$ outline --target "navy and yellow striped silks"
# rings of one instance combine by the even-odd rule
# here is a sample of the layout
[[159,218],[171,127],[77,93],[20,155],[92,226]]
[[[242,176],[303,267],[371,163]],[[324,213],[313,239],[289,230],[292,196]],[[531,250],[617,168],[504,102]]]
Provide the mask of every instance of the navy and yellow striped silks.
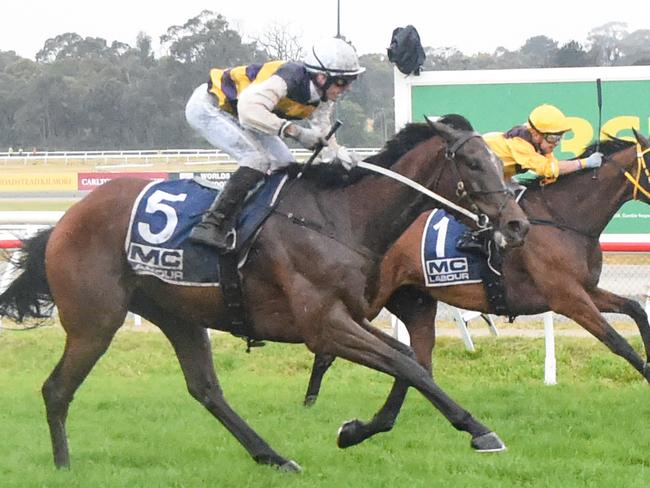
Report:
[[281,61],[274,61],[262,64],[254,64],[225,69],[214,68],[210,72],[209,92],[215,95],[218,101],[219,107],[235,115],[237,114],[237,103],[240,93],[252,84],[259,83],[277,74],[286,82],[288,89],[287,95],[281,99],[273,111],[277,115],[286,119],[303,119],[309,117],[317,106],[319,102],[310,102],[310,76],[303,64]]

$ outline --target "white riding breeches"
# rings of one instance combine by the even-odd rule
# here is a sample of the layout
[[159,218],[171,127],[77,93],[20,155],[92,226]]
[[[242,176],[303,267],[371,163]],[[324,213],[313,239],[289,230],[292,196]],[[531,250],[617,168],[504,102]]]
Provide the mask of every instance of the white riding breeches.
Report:
[[267,134],[254,130],[245,128],[240,125],[236,117],[217,107],[214,96],[208,92],[207,83],[196,88],[186,105],[185,113],[188,124],[213,146],[225,152],[235,159],[242,166],[246,166],[264,173],[285,167],[294,162],[295,159],[287,146],[279,136]]

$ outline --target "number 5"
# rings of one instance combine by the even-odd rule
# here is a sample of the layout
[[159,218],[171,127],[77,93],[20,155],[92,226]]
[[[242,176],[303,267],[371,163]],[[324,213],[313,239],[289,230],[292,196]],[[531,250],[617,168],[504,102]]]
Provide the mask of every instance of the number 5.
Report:
[[162,212],[166,218],[166,223],[163,229],[157,233],[152,232],[149,224],[140,222],[137,227],[139,234],[148,242],[154,244],[159,244],[168,240],[172,235],[178,223],[178,217],[176,211],[172,206],[162,202],[167,201],[174,202],[185,201],[187,194],[183,193],[175,195],[157,189],[147,200],[145,212],[152,214],[156,212]]

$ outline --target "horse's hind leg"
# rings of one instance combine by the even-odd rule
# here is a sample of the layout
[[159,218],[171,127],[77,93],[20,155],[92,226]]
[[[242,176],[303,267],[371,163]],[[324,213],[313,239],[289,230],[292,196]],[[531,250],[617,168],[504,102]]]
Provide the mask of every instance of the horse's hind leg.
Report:
[[386,308],[403,322],[409,333],[411,346],[419,364],[432,373],[432,354],[436,337],[435,322],[437,310],[437,301],[426,293],[414,287],[404,286],[395,291],[388,301]]
[[330,355],[320,354],[316,354],[314,357],[314,362],[313,364],[309,382],[303,403],[306,406],[313,406],[315,403],[318,397],[323,377],[331,365],[333,364],[335,357]]
[[597,288],[589,292],[594,303],[601,313],[617,313],[627,315],[634,320],[638,328],[643,341],[646,354],[646,362],[643,373],[646,379],[650,382],[650,326],[646,312],[638,302],[615,294],[601,288]]
[[102,337],[93,335],[89,331],[88,335],[72,336],[68,335],[63,355],[58,363],[42,387],[42,393],[45,403],[47,419],[50,431],[55,465],[59,468],[69,467],[70,462],[66,431],[65,427],[68,410],[74,394],[98,360],[108,347],[112,339],[112,335]]
[[[217,418],[242,445],[257,463],[272,465],[280,469],[288,471],[301,471],[300,466],[294,461],[285,459],[273,450],[230,406],[225,399],[217,378],[212,358],[211,347],[207,331],[202,328],[186,325],[171,316],[160,311],[151,306],[146,306],[146,310],[136,310],[160,327],[173,346],[183,372],[189,393]],[[142,300],[139,305],[144,306]]]
[[[82,246],[77,238],[67,240],[65,230],[56,234],[58,226],[53,233],[47,250],[48,268],[48,280],[54,301],[58,308],[59,317],[66,334],[66,341],[61,359],[43,385],[42,390],[52,442],[55,466],[68,467],[70,462],[65,427],[67,413],[75,392],[108,347],[115,333],[123,323],[127,311],[126,306],[130,292],[123,281],[119,247],[115,253],[86,245]],[[93,242],[107,242],[98,238]]]

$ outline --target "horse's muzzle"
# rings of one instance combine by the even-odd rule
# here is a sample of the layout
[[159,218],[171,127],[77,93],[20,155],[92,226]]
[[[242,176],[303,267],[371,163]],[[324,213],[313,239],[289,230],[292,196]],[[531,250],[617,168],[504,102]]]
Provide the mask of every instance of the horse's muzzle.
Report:
[[495,232],[495,240],[498,245],[503,248],[508,248],[519,247],[523,244],[530,227],[528,220],[524,219],[511,219],[503,226]]

